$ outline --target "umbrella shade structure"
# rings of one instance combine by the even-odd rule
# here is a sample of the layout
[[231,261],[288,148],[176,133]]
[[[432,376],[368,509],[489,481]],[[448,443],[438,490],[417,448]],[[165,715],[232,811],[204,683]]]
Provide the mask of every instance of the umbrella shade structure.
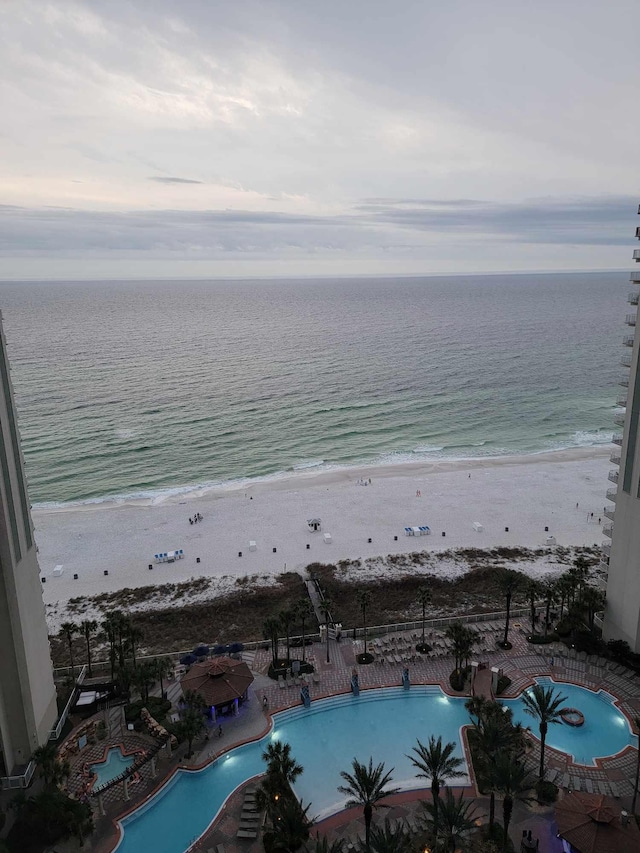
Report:
[[181,688],[184,694],[191,689],[200,694],[207,706],[216,707],[227,705],[236,700],[245,700],[248,689],[254,679],[249,667],[244,662],[227,658],[220,658],[194,664],[188,673],[181,678]]
[[192,654],[198,658],[207,656],[209,653],[209,646],[202,644],[198,646],[193,650]]
[[556,805],[556,819],[559,835],[568,842],[578,853],[621,853],[625,851],[640,850],[640,832],[633,817],[623,824],[621,816],[621,809],[614,800],[606,796],[579,792],[572,792]]
[[193,664],[197,661],[197,657],[193,654],[188,654],[180,658],[180,664],[184,665],[189,666]]
[[229,645],[228,649],[229,653],[234,654],[242,652],[244,649],[244,644],[239,642],[234,642]]

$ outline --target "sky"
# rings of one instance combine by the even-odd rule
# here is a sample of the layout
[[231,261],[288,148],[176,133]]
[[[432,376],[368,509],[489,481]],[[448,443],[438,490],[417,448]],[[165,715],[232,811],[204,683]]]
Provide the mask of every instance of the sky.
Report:
[[0,278],[104,278],[426,274],[540,270],[624,269],[630,261],[640,199],[637,161],[640,3],[635,0],[488,0],[225,0],[112,0],[97,2],[0,0]]

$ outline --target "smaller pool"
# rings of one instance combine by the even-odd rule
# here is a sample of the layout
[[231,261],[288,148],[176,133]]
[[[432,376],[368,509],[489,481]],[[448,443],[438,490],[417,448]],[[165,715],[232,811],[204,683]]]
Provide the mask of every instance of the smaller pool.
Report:
[[134,763],[134,755],[125,756],[120,747],[116,747],[109,749],[105,760],[101,762],[90,765],[91,772],[95,774],[97,778],[94,784],[94,788],[100,787],[110,782],[119,776],[129,767]]

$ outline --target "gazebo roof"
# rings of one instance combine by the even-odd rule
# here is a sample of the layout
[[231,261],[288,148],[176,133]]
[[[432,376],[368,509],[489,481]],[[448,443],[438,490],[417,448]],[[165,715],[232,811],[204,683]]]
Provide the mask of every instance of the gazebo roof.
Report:
[[188,689],[199,693],[208,706],[217,706],[225,704],[243,696],[254,679],[249,667],[242,661],[223,657],[192,665],[188,673],[181,678],[181,687],[184,694]]
[[620,853],[627,850],[640,850],[640,832],[632,816],[624,826],[621,821],[621,809],[612,799],[601,795],[573,792],[564,797],[556,806],[556,817],[559,835],[571,844],[579,853]]

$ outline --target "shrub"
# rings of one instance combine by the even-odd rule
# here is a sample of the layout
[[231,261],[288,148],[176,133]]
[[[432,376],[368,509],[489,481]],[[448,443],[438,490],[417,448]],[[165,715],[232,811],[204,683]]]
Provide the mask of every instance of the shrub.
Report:
[[171,708],[171,701],[159,698],[161,697],[150,696],[147,702],[140,700],[131,703],[125,707],[125,719],[127,723],[136,723],[140,722],[142,709],[146,707],[153,718],[161,724]]
[[468,666],[458,670],[452,671],[449,678],[450,685],[452,689],[458,692],[463,691],[465,687],[466,681],[472,667]]
[[558,789],[555,784],[544,780],[542,781],[538,781],[536,785],[536,791],[538,802],[542,804],[551,804],[556,801],[558,793]]
[[546,635],[533,634],[527,636],[527,641],[532,644],[541,645],[546,645],[555,642],[559,641],[559,635],[555,632],[551,632]]

